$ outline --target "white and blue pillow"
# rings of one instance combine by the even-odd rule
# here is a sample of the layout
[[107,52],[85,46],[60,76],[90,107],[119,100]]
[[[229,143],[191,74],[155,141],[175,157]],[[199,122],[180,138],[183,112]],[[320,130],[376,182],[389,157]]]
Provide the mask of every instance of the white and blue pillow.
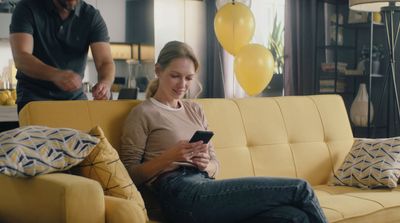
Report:
[[11,176],[26,177],[67,170],[83,161],[88,154],[92,151],[99,141],[98,138],[77,130],[68,128],[53,128],[42,126],[27,126],[0,133],[0,173]]
[[368,189],[385,187],[388,188],[395,188],[397,187],[400,175],[400,137],[396,137],[392,138],[372,139],[356,139],[351,149],[340,168],[336,170],[330,182],[331,185],[352,186]]

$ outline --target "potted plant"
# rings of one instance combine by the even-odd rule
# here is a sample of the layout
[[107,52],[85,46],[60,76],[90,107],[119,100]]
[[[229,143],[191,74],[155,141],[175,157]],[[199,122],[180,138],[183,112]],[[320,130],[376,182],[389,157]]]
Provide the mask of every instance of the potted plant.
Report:
[[[372,74],[378,74],[379,72],[380,62],[384,57],[384,49],[383,44],[379,44],[379,45],[374,44],[372,50]],[[369,47],[364,45],[361,50],[361,56],[360,60],[364,62],[366,66],[364,67],[369,67],[370,61],[370,52],[371,52]]]
[[278,21],[277,14],[275,14],[273,27],[272,32],[269,38],[269,45],[268,47],[272,54],[275,62],[275,68],[274,73],[278,74],[282,74],[283,73],[284,61],[284,57],[283,36],[284,28],[281,21]]
[[283,38],[284,28],[282,22],[277,19],[277,14],[275,14],[273,26],[272,31],[269,37],[269,43],[268,47],[274,59],[275,65],[274,70],[274,74],[271,81],[268,86],[264,89],[263,94],[265,96],[281,96],[283,92],[283,80],[284,58],[284,53]]

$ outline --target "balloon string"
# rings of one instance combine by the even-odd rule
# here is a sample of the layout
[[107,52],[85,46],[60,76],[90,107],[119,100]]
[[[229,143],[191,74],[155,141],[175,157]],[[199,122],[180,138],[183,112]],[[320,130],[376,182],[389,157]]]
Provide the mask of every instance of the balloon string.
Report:
[[233,96],[232,94],[233,98],[236,98],[236,82],[235,73],[233,73],[232,80]]
[[[233,73],[232,83],[233,89],[233,98],[236,98],[236,81],[237,83],[236,77],[235,70]],[[233,37],[233,41],[235,44],[235,39],[236,35],[235,30],[235,23],[232,23]],[[233,18],[235,18],[236,17],[234,12],[232,9]],[[232,4],[235,5],[235,0],[232,0]]]

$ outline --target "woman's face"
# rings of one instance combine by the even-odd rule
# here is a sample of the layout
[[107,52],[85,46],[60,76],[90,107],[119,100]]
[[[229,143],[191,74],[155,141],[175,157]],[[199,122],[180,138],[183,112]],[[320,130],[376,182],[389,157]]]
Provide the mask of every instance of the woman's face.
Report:
[[172,60],[168,66],[163,69],[158,65],[156,65],[156,72],[159,79],[159,86],[156,94],[160,93],[167,100],[174,100],[181,99],[185,94],[189,88],[194,77],[195,73],[195,68],[194,64],[192,60],[188,58],[177,58]]

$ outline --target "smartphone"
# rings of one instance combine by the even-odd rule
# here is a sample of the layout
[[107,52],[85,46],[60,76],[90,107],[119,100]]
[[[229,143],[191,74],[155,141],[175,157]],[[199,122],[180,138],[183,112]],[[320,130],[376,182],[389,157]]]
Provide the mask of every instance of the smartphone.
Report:
[[201,140],[205,144],[207,144],[210,140],[214,134],[212,131],[205,131],[197,130],[192,137],[189,142],[190,143],[196,142]]

